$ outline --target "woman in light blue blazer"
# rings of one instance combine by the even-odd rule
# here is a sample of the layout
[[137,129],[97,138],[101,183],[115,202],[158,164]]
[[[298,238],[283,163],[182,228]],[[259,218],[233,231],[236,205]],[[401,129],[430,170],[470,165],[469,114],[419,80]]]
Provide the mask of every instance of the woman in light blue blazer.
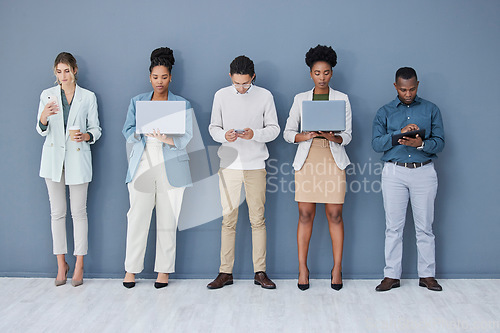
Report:
[[64,259],[67,252],[66,235],[66,184],[69,188],[71,213],[73,219],[74,239],[74,253],[76,260],[72,281],[72,286],[80,286],[83,282],[83,256],[87,254],[88,243],[87,241],[88,227],[86,207],[88,185],[92,178],[92,166],[90,145],[96,142],[101,136],[101,129],[99,124],[96,95],[92,92],[76,85],[77,64],[75,59],[70,53],[62,52],[56,58],[54,64],[54,72],[57,79],[56,86],[45,90],[41,93],[36,128],[39,134],[45,137],[42,153],[40,171],[40,176],[45,178],[49,196],[51,212],[51,224],[53,240],[53,252],[57,256],[58,272],[55,282],[56,287],[66,283],[69,266]]
[[[129,153],[129,162],[126,180],[129,192],[130,208],[127,214],[128,221],[125,266],[126,274],[122,284],[127,288],[135,287],[135,275],[141,272],[144,267],[144,258],[152,212],[156,206],[156,255],[154,271],[159,273],[154,287],[161,288],[168,286],[169,273],[173,273],[175,269],[176,231],[185,188],[192,185],[189,164],[189,158],[185,148],[193,136],[192,125],[192,109],[190,103],[185,99],[170,92],[169,88],[172,78],[171,72],[174,61],[173,51],[166,47],[155,49],[151,54],[150,81],[154,91],[135,96],[130,102],[124,127],[122,132],[126,139]],[[136,101],[184,101],[186,105],[186,115],[185,134],[176,136],[168,136],[157,131],[144,135],[136,133]]]

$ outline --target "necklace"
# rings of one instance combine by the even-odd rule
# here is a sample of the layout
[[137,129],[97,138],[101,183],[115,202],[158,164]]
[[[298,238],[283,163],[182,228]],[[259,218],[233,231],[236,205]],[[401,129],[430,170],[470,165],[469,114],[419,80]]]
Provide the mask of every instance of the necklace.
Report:
[[76,89],[76,87],[72,87],[74,88],[70,91],[66,89],[63,88],[61,84],[61,88],[65,94],[68,104],[71,104],[72,100],[74,96],[74,93]]

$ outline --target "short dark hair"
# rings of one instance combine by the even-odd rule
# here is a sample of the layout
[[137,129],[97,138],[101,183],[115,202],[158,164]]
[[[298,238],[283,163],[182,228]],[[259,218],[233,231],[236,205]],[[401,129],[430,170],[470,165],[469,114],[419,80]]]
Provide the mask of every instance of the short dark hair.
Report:
[[319,61],[324,61],[330,64],[332,68],[336,66],[337,62],[337,55],[335,51],[330,46],[318,45],[315,47],[309,49],[305,56],[305,61],[308,67],[312,68],[315,63]]
[[157,66],[166,66],[171,74],[172,67],[174,64],[175,60],[173,55],[173,51],[170,48],[166,47],[161,47],[156,49],[151,53],[151,54],[150,58],[151,64],[149,68],[150,73],[151,73],[153,68]]
[[402,67],[398,69],[395,76],[395,82],[397,82],[398,78],[403,78],[401,79],[408,80],[414,78],[418,81],[417,74],[415,70],[413,68],[409,67]]
[[253,77],[255,73],[253,61],[247,57],[243,55],[237,57],[231,62],[230,67],[230,75],[236,74],[245,75],[249,75]]

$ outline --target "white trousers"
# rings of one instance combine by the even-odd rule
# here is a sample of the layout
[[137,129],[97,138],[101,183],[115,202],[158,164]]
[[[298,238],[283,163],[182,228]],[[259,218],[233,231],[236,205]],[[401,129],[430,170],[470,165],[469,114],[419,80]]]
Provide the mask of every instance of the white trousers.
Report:
[[385,246],[385,257],[386,265],[384,269],[384,277],[400,279],[402,271],[403,234],[409,199],[411,203],[416,234],[418,257],[418,277],[435,277],[435,239],[432,229],[434,217],[434,204],[438,186],[437,176],[433,163],[414,169],[407,168],[386,162],[383,169],[382,178],[382,189],[386,219]]
[[[49,197],[51,214],[51,225],[53,241],[53,253],[56,255],[63,254],[67,254],[66,217],[67,210],[65,177],[63,172],[60,182],[55,182],[45,177]],[[88,248],[88,223],[86,206],[87,198],[88,183],[76,185],[68,185],[70,196],[70,206],[73,223],[74,245],[74,255],[86,255]]]
[[128,221],[125,266],[126,272],[137,274],[144,270],[144,259],[153,208],[156,208],[156,254],[154,272],[171,273],[175,271],[176,231],[183,198],[184,188],[176,188],[171,186],[167,178],[163,155],[161,142],[148,141],[137,170],[132,181],[128,185],[130,204],[130,208],[127,214]]

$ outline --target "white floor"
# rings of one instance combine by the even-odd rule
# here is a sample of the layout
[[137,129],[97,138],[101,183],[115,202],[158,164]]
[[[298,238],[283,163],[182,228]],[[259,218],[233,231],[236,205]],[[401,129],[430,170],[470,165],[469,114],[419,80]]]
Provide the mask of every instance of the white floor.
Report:
[[254,285],[252,280],[236,280],[234,284],[218,290],[207,290],[206,285],[210,280],[171,280],[168,287],[157,291],[153,286],[154,280],[139,280],[135,288],[128,290],[122,286],[121,279],[86,279],[83,286],[75,288],[69,283],[60,287],[55,287],[52,279],[42,279],[0,278],[0,332],[220,332],[438,332],[500,332],[500,280],[439,280],[444,290],[440,292],[433,292],[418,286],[418,280],[403,280],[400,288],[381,293],[374,291],[379,280],[344,280],[344,288],[339,292],[332,290],[328,280],[311,280],[311,288],[303,293],[296,286],[297,280],[276,280],[277,290],[266,290]]

